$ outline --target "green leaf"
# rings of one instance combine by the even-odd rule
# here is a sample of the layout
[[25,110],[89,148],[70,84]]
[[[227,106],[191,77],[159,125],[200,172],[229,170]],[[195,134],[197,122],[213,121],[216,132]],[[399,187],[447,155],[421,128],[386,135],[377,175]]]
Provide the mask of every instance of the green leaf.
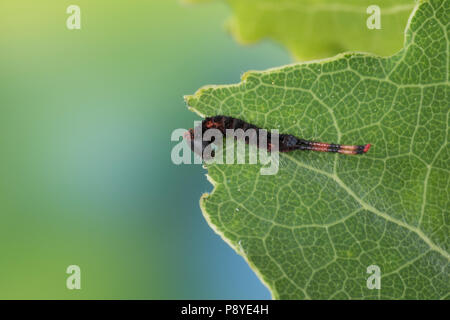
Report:
[[[245,44],[252,43],[268,38],[284,45],[294,56],[298,60],[322,58],[334,55],[348,50],[367,52],[383,55],[389,55],[393,54],[402,48],[404,27],[414,5],[414,0],[343,0],[225,0],[231,8],[234,15],[227,21],[226,27],[238,41]],[[376,4],[381,8],[381,29],[368,29],[366,22],[371,15],[367,13],[367,7]],[[189,0],[193,2],[200,2],[200,0]]]
[[[348,53],[320,61],[296,64],[260,72],[247,72],[238,85],[205,87],[186,99],[189,106],[204,117],[221,114],[242,119],[266,129],[275,128],[282,132],[313,140],[351,144],[373,143],[372,149],[365,155],[357,156],[301,151],[280,154],[280,169],[277,175],[260,175],[258,165],[207,165],[209,177],[215,188],[211,194],[202,196],[201,208],[211,227],[240,254],[244,257],[272,292],[274,298],[351,299],[448,299],[450,290],[449,253],[450,164],[449,131],[449,30],[450,0],[422,1],[412,13],[407,29],[404,48],[392,57],[384,58],[368,54]],[[368,277],[367,268],[372,264],[381,268],[381,290],[368,289],[366,283]]]

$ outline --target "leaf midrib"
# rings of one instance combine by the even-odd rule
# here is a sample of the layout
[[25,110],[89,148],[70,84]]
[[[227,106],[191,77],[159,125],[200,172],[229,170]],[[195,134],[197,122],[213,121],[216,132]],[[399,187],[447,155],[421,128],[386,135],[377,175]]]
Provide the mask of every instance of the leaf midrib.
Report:
[[335,182],[345,191],[360,204],[362,208],[375,214],[389,221],[407,229],[412,232],[418,235],[432,250],[437,252],[447,258],[450,262],[450,254],[441,248],[428,238],[421,230],[402,221],[392,217],[385,213],[372,206],[363,200],[359,197],[338,177],[336,173],[329,173],[316,168],[310,166],[299,161],[293,157],[289,155],[283,155],[297,164],[299,166],[303,168],[317,173],[327,177]]

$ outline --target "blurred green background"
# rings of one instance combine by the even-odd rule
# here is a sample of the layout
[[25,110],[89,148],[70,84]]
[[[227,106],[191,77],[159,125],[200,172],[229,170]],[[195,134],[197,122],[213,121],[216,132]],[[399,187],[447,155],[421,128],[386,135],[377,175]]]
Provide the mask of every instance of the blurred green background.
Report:
[[[238,82],[241,74],[250,69],[263,69],[288,63],[292,60],[287,52],[269,42],[249,47],[238,46],[224,31],[222,24],[230,10],[221,2],[189,7],[173,0],[84,1],[24,0],[1,0],[0,5],[0,299],[90,299],[175,299],[270,298],[270,294],[243,260],[209,228],[201,213],[198,202],[201,194],[212,190],[201,165],[174,165],[169,156],[174,143],[169,140],[175,128],[189,128],[200,118],[186,108],[182,95],[193,93],[204,84],[224,84]],[[80,265],[82,274],[82,290],[67,290],[65,269],[72,264]],[[71,3],[81,7],[82,30],[66,29],[66,9]]]

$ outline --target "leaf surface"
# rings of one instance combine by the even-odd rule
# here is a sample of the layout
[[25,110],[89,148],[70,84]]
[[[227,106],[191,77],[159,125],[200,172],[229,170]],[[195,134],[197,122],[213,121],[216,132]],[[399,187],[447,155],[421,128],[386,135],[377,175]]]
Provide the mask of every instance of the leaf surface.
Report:
[[[280,169],[276,175],[260,175],[260,165],[208,165],[208,175],[215,187],[212,193],[202,196],[201,207],[208,222],[236,251],[244,257],[277,299],[448,299],[450,290],[449,253],[450,164],[449,131],[449,28],[450,0],[422,1],[412,13],[406,31],[404,48],[389,58],[357,53],[344,53],[333,58],[311,63],[301,63],[260,72],[248,72],[237,85],[205,87],[186,99],[189,106],[202,116],[225,115],[236,117],[266,129],[274,129],[307,139],[348,144],[372,143],[372,149],[365,155],[357,156],[301,151],[280,154]],[[367,288],[367,267],[375,264],[381,269],[381,290]]]
[[[297,60],[304,60],[328,57],[348,50],[370,52],[382,55],[390,55],[402,49],[404,35],[403,32],[408,18],[415,4],[415,0],[380,0],[375,2],[371,0],[226,0],[233,13],[232,17],[226,22],[226,27],[238,41],[245,44],[258,42],[263,39],[271,39],[285,46]],[[367,20],[372,14],[367,14],[367,7],[377,4],[381,11],[381,29],[368,29]],[[190,2],[205,2],[205,0],[190,0]]]

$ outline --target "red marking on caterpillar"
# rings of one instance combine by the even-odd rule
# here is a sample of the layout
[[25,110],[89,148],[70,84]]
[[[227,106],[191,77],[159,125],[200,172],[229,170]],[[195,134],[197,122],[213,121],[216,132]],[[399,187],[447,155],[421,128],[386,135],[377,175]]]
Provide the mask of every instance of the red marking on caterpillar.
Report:
[[[357,155],[367,153],[372,144],[358,145],[347,145],[333,144],[321,142],[317,142],[303,139],[287,134],[279,134],[279,152],[288,152],[298,150],[306,150],[322,152],[331,152],[350,155]],[[249,129],[255,129],[258,134],[262,129],[257,127],[242,120],[227,116],[218,115],[220,116],[209,117],[204,119],[201,124],[202,133],[209,129],[217,129],[226,135],[226,129],[241,129],[245,131]],[[184,136],[185,139],[189,144],[192,150],[194,150],[194,129],[190,129]],[[271,152],[272,146],[269,142],[271,139],[270,132],[267,132],[267,141],[266,149]],[[202,141],[202,150],[212,142],[210,141]],[[249,143],[247,139],[245,143]]]

